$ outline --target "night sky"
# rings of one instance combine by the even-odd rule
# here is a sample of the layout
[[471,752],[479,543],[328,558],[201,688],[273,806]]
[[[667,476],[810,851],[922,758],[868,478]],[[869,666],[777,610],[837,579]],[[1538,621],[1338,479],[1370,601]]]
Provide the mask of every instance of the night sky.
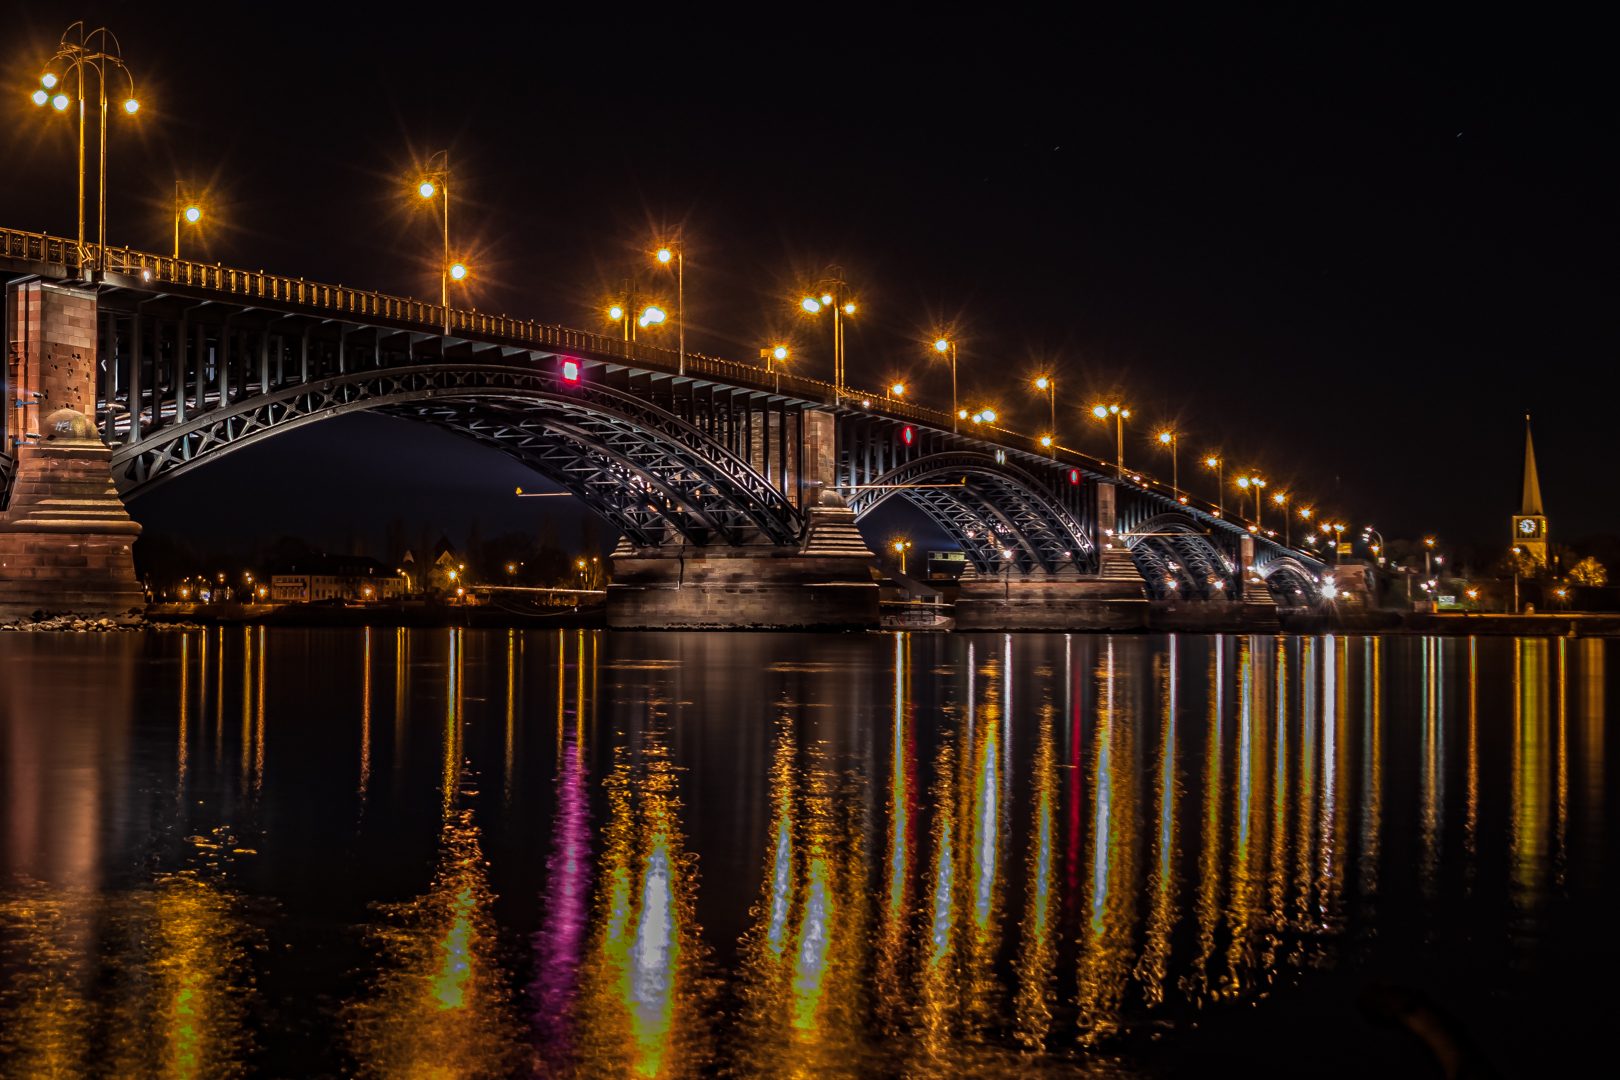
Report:
[[[862,304],[848,341],[851,382],[871,389],[903,377],[932,405],[949,407],[949,375],[926,344],[944,327],[962,340],[963,404],[994,404],[1016,430],[1044,429],[1046,409],[1027,377],[1056,370],[1063,443],[1112,459],[1111,435],[1086,412],[1101,394],[1119,395],[1142,421],[1127,432],[1126,461],[1171,473],[1151,434],[1166,421],[1182,430],[1182,486],[1213,498],[1214,482],[1194,461],[1211,451],[1334,515],[1394,537],[1430,532],[1455,541],[1504,541],[1519,495],[1524,415],[1531,412],[1553,540],[1620,531],[1611,479],[1620,469],[1614,421],[1615,80],[1608,25],[1518,12],[1418,18],[1408,10],[1213,17],[1142,8],[1126,19],[1079,7],[848,7],[527,7],[505,16],[489,5],[8,5],[0,16],[0,121],[6,133],[0,212],[6,226],[74,233],[72,127],[26,101],[63,26],[80,12],[115,29],[140,84],[141,113],[112,119],[109,243],[167,252],[174,179],[204,194],[208,217],[182,253],[231,265],[427,298],[438,292],[438,234],[409,183],[429,154],[448,148],[453,169],[452,242],[474,270],[464,305],[597,330],[605,297],[634,272],[649,291],[673,292],[645,255],[659,236],[685,228],[688,349],[742,361],[785,339],[802,374],[830,377],[829,334],[793,309],[803,283],[839,264]],[[429,519],[459,538],[475,515],[484,534],[534,526],[537,503],[510,494],[533,476],[502,456],[399,420],[358,416],[321,424],[231,455],[132,502],[131,511],[148,526],[248,546],[291,532],[326,544],[353,530],[379,537],[388,518]]]

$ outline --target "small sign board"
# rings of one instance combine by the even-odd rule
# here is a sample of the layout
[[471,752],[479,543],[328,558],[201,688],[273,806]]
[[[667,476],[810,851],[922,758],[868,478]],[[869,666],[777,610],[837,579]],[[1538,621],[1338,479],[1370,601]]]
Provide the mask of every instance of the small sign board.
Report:
[[1440,607],[1454,607],[1458,606],[1456,595],[1440,595],[1438,598],[1438,603]]
[[1352,555],[1352,544],[1349,542],[1340,542],[1337,546],[1338,555]]

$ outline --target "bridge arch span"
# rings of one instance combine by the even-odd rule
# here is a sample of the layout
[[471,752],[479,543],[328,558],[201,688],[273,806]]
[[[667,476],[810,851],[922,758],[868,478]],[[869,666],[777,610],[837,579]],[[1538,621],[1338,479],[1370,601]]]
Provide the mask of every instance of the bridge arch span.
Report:
[[1217,600],[1236,598],[1239,594],[1235,563],[1210,541],[1205,529],[1189,515],[1172,512],[1149,517],[1124,534],[1125,543],[1146,582],[1149,595],[1157,599],[1196,597]]
[[1002,550],[1012,550],[1015,568],[1021,573],[1055,573],[1068,569],[1094,573],[1095,553],[1085,528],[1048,486],[1031,473],[988,453],[960,450],[929,454],[896,467],[857,489],[848,502],[859,520],[893,497],[903,497],[924,511],[959,545],[979,573],[993,573],[1005,567]]
[[556,371],[540,368],[440,363],[381,368],[329,375],[203,412],[181,424],[162,427],[140,442],[117,449],[111,465],[121,495],[129,497],[234,450],[326,418],[367,410],[434,425],[508,454],[559,484],[612,523],[636,546],[656,546],[678,537],[690,545],[795,546],[803,532],[803,517],[796,504],[751,466],[693,424],[642,398],[599,383],[565,381]]
[[1321,585],[1319,577],[1303,562],[1290,556],[1277,556],[1256,567],[1279,607],[1315,607],[1321,600]]

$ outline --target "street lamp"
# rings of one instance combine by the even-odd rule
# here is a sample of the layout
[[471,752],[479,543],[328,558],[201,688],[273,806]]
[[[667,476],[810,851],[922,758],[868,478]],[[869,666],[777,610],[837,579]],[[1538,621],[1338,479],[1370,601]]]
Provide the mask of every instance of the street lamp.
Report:
[[953,434],[957,429],[957,421],[961,416],[957,403],[957,346],[955,342],[942,337],[934,342],[934,347],[937,352],[949,355],[951,367],[952,393],[952,414]]
[[[111,65],[123,72],[129,85],[129,96],[122,105],[127,115],[134,115],[139,109],[131,73],[121,58],[121,48],[115,36],[104,27],[86,33],[83,20],[70,24],[48,66],[61,69],[62,75],[48,69],[41,77],[41,88],[30,96],[36,106],[50,105],[58,113],[66,111],[72,101],[58,84],[69,75],[74,75],[79,110],[78,161],[78,244],[80,269],[85,265],[85,116],[84,85],[86,69],[97,73],[100,114],[98,188],[98,241],[95,265],[97,270],[105,270],[107,122],[107,66]],[[78,42],[68,41],[76,28],[78,32]],[[90,45],[99,36],[99,44]],[[54,96],[47,92],[56,89]]]
[[807,314],[813,316],[830,307],[833,317],[834,373],[835,398],[841,400],[845,379],[845,348],[842,322],[844,317],[855,315],[856,305],[850,297],[847,285],[842,279],[840,267],[828,267],[829,276],[818,284],[818,294],[804,296],[800,302],[800,308]]
[[1217,471],[1218,508],[1217,516],[1224,516],[1224,483],[1223,479],[1224,463],[1223,459],[1217,456],[1210,456],[1203,461],[1206,467]]
[[[431,156],[428,160],[427,166],[430,171],[424,174],[417,188],[418,193],[424,200],[431,200],[438,196],[443,196],[443,255],[441,267],[441,305],[444,317],[444,331],[447,335],[450,330],[450,314],[448,302],[448,284],[451,279],[461,282],[467,275],[466,267],[461,263],[452,264],[450,260],[449,233],[449,210],[450,204],[448,150],[443,150]],[[442,159],[442,165],[437,172],[432,171],[434,161]]]
[[173,257],[178,260],[180,253],[180,227],[182,219],[189,224],[197,224],[203,215],[199,206],[194,203],[182,206],[180,181],[177,177],[175,182],[173,210],[174,208],[174,238]]
[[1117,445],[1116,456],[1116,466],[1120,480],[1124,480],[1123,449],[1123,421],[1130,416],[1130,411],[1118,404],[1104,405],[1099,404],[1093,407],[1092,414],[1098,419],[1106,423],[1112,414],[1116,422]]
[[675,245],[662,245],[655,254],[656,261],[667,266],[673,260],[676,266],[677,282],[677,307],[676,316],[679,328],[678,374],[685,376],[684,359],[684,254],[683,231],[678,229]]
[[1167,430],[1159,433],[1158,440],[1161,444],[1169,446],[1172,457],[1172,488],[1175,495],[1179,498],[1178,466],[1178,434],[1172,430]]
[[1285,524],[1285,546],[1291,547],[1290,537],[1291,533],[1291,520],[1286,509],[1289,495],[1281,492],[1273,495],[1273,500],[1281,509]]
[[1055,408],[1055,376],[1042,374],[1036,377],[1033,384],[1038,391],[1045,392],[1049,399],[1050,419],[1050,438],[1042,441],[1042,445],[1049,447],[1055,461],[1055,443],[1056,431]]
[[890,394],[896,398],[903,398],[906,388],[904,382],[896,382],[889,387]]
[[774,373],[774,363],[786,361],[790,354],[789,348],[782,345],[760,349],[760,357],[767,360],[767,373]]
[[906,573],[906,552],[912,545],[911,541],[901,540],[895,540],[892,544],[893,550],[899,555],[900,561],[900,572],[903,577]]

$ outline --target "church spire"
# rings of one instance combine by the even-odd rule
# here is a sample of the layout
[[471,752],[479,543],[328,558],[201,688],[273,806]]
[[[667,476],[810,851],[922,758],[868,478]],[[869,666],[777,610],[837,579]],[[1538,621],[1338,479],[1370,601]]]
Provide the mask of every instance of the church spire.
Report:
[[1522,505],[1521,514],[1528,516],[1540,516],[1544,515],[1530,427],[1530,416],[1526,415],[1526,438]]

